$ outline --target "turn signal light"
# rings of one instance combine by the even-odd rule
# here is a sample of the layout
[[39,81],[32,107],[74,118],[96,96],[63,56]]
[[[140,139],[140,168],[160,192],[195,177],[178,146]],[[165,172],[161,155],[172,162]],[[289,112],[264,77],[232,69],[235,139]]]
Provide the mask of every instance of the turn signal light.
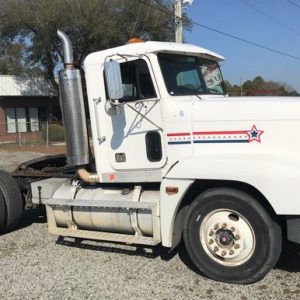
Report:
[[144,40],[143,39],[135,38],[130,38],[127,43],[129,44],[134,43],[144,43]]
[[173,195],[178,193],[178,187],[166,187],[166,193],[169,195]]

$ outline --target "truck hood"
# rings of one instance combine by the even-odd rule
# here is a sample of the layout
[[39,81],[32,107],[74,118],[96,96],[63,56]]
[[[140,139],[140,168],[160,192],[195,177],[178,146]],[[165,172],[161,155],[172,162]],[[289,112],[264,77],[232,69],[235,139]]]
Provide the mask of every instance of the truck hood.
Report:
[[229,97],[227,98],[220,98],[198,99],[193,103],[192,116],[192,121],[235,121],[250,121],[254,120],[258,121],[275,120],[300,120],[300,97]]

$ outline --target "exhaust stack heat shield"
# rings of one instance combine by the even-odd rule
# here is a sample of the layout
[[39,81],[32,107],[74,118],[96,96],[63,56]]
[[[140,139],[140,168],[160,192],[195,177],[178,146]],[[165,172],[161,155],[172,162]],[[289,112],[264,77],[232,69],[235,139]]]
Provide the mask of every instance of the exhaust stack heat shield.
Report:
[[66,133],[67,155],[67,160],[69,165],[76,166],[85,165],[89,163],[89,154],[87,130],[82,88],[80,71],[73,68],[67,68],[59,71],[60,92],[61,92],[64,123]]

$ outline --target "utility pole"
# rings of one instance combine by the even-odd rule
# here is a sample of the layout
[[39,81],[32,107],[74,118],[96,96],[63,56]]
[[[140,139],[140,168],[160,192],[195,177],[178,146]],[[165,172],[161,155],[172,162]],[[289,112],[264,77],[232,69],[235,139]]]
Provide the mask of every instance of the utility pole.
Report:
[[240,79],[240,96],[243,96],[243,79],[241,74]]
[[183,28],[182,13],[182,9],[186,9],[189,7],[187,6],[192,6],[193,0],[175,0],[174,8],[175,14],[175,42],[178,43],[183,43]]
[[182,4],[181,0],[175,0],[175,6],[174,4],[175,10],[175,42],[178,43],[182,43],[183,41],[183,30],[182,13]]

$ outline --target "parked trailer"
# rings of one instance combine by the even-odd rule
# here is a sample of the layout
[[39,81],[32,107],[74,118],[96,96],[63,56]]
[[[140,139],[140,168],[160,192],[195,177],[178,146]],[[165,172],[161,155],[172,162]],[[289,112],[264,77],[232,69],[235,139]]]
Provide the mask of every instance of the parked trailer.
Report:
[[300,205],[299,183],[300,179],[300,135],[300,98],[256,97],[227,98],[219,65],[223,57],[211,51],[193,45],[158,42],[138,42],[89,54],[83,64],[91,126],[93,155],[89,149],[85,110],[80,71],[74,67],[71,41],[65,33],[58,31],[64,52],[64,68],[59,75],[63,117],[66,131],[67,155],[30,162],[20,166],[12,175],[0,171],[0,227],[2,231],[7,231],[17,224],[24,206],[46,205],[49,233],[61,236],[155,246],[159,244],[172,250],[183,240],[189,256],[200,271],[212,279],[232,283],[247,284],[260,280],[274,267],[281,253],[282,239],[286,229],[289,240],[299,243]]

